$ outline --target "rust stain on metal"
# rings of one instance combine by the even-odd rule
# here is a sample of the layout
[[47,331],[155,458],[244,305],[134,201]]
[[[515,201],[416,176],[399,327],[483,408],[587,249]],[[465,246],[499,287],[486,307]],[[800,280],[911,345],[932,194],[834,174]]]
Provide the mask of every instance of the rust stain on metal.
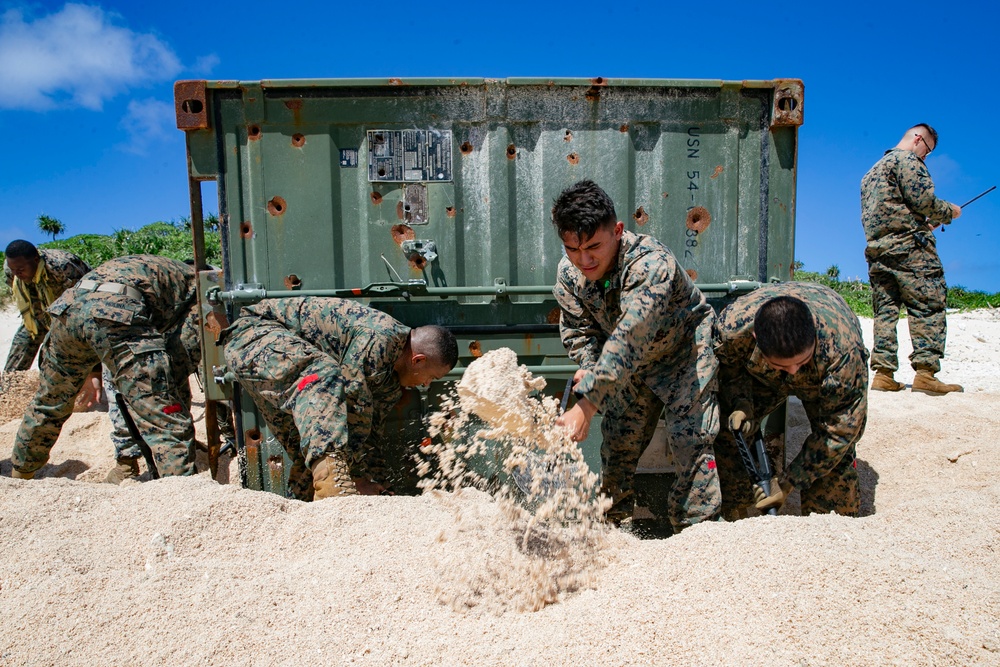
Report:
[[515,159],[517,155],[516,145],[512,143],[507,146],[506,153],[508,159],[511,160]]
[[618,130],[622,133],[627,133],[629,130],[629,126],[626,122],[626,124],[622,124]]
[[409,259],[409,263],[412,268],[418,270],[423,270],[426,266],[428,262],[426,258],[418,254],[413,254]]
[[261,442],[261,434],[260,430],[256,428],[248,429],[244,434],[245,440],[245,444],[249,446],[259,446]]
[[692,281],[697,281],[698,277],[698,273],[696,270],[692,269],[688,269],[685,271]]
[[262,135],[262,131],[261,126],[254,124],[248,126],[247,130],[248,134],[248,139],[251,141],[256,141],[260,139]]
[[286,100],[284,103],[287,108],[293,112],[297,112],[301,110],[304,102],[300,99],[294,99],[292,100]]
[[281,196],[275,196],[268,202],[267,207],[268,212],[273,216],[278,216],[283,215],[287,207],[286,201]]
[[300,133],[292,134],[291,144],[295,147],[301,148],[305,143],[306,140],[304,135]]
[[585,99],[590,102],[598,102],[600,99],[600,89],[596,87],[590,87],[585,94]]
[[578,154],[574,152],[575,153],[570,153],[567,157],[568,162],[571,164],[576,165],[579,163],[580,159]]
[[221,331],[229,326],[228,320],[225,314],[213,310],[208,313],[205,319],[205,329],[209,331],[216,338]]
[[468,141],[464,141],[460,146],[460,152],[464,155],[470,154],[473,150],[473,145]]
[[283,467],[283,458],[279,456],[272,456],[267,459],[267,464],[269,469],[272,474],[279,474]]
[[301,281],[299,277],[295,274],[290,274],[284,278],[284,284],[286,288],[290,290],[294,289],[298,289],[301,285]]
[[592,84],[595,86],[606,86],[607,82],[604,78],[599,76],[591,79]]
[[447,206],[449,207],[446,207],[446,213],[447,217],[452,218],[456,217],[456,211],[455,207],[451,206]]
[[553,308],[547,313],[546,318],[546,322],[549,324],[557,324],[560,322],[561,312],[561,308]]
[[687,228],[700,234],[707,229],[711,222],[711,215],[707,209],[700,206],[692,207],[688,212],[686,222]]
[[663,199],[665,199],[669,197],[669,193],[665,192],[662,192],[661,195]]
[[573,134],[571,130],[567,129],[565,132],[564,137],[564,141],[568,141],[566,142],[572,141],[573,137]]
[[372,204],[376,206],[381,204],[383,199],[382,194],[376,191],[370,192],[370,197]]
[[404,203],[401,199],[397,204],[396,211],[398,219],[403,220],[405,211],[404,210]]
[[400,86],[405,85],[401,79],[397,78],[389,78],[388,81],[389,85]]
[[483,356],[481,345],[479,341],[474,341],[469,344],[469,351],[472,356],[476,358]]
[[711,173],[710,179],[714,179],[718,177],[724,170],[724,167],[721,165],[717,165],[714,169],[712,175]]
[[525,354],[532,354],[533,352],[532,348],[533,344],[533,336],[530,334],[526,334],[524,337],[524,348]]
[[392,225],[391,232],[392,239],[397,245],[401,245],[403,241],[410,240],[415,240],[415,233],[413,229],[407,225],[403,224]]
[[638,225],[641,226],[645,225],[648,222],[649,218],[648,214],[644,211],[644,207],[640,206],[634,213],[633,217]]
[[783,202],[776,197],[773,200],[783,212],[787,212],[787,207],[784,202]]
[[252,238],[253,232],[251,223],[248,221],[242,221],[239,226],[240,233],[240,237],[244,239],[248,239]]

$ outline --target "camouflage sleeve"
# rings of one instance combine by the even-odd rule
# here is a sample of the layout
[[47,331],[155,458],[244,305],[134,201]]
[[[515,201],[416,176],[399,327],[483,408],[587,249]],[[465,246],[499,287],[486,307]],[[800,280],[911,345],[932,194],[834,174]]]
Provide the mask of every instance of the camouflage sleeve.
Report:
[[802,402],[812,428],[800,452],[788,466],[787,477],[798,488],[807,488],[817,479],[829,473],[851,449],[864,432],[867,416],[867,371],[864,360],[860,355],[845,355],[839,364],[830,368],[823,382],[818,400]]
[[[714,351],[719,362],[719,392],[720,404],[730,411],[741,410],[749,415],[753,415],[752,379],[744,369],[746,362],[753,350],[753,338],[749,337],[749,350],[746,339],[728,336],[720,327],[726,314],[725,310],[717,320]],[[728,418],[728,413],[721,418]]]
[[953,211],[951,205],[947,201],[937,198],[934,193],[934,184],[924,163],[915,155],[911,153],[899,161],[896,177],[904,201],[911,210],[924,216],[934,225],[950,224],[953,218]]
[[582,368],[590,369],[595,366],[600,355],[605,336],[578,298],[566,287],[570,279],[561,272],[553,291],[561,310],[560,321],[560,333],[563,344],[570,358]]
[[618,393],[618,386],[634,374],[644,361],[668,356],[679,343],[676,335],[679,328],[686,328],[687,308],[681,309],[674,304],[675,295],[685,289],[685,281],[690,282],[675,261],[661,261],[662,257],[658,255],[635,262],[625,271],[620,300],[622,316],[604,344],[600,357],[590,373],[584,376],[576,386],[576,390],[602,410],[608,398]]
[[354,474],[378,482],[383,483],[387,468],[381,445],[381,438],[388,410],[381,399],[373,394],[368,383],[361,373],[342,366],[342,372],[346,381],[344,395],[348,411],[348,441],[347,446],[354,462]]

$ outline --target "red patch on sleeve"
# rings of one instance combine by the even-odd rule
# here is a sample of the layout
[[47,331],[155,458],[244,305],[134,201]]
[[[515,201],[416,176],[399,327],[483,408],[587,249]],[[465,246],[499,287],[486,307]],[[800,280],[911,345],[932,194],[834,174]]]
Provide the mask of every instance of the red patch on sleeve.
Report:
[[707,463],[707,466],[709,470],[713,470],[717,468],[716,461],[713,459]]
[[297,385],[297,388],[300,392],[310,384],[317,381],[319,378],[318,374],[311,374],[302,378]]
[[182,404],[173,404],[163,408],[162,412],[168,415],[177,413],[182,411]]

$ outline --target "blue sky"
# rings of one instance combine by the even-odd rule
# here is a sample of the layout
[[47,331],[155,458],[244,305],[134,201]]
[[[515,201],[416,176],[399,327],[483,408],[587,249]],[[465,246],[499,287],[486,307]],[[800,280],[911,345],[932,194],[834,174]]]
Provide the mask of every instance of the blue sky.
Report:
[[[1000,108],[997,9],[984,2],[922,3],[760,3],[720,1],[709,3],[556,2],[458,3],[356,3],[190,2],[23,3],[0,0],[0,193],[4,211],[0,225],[0,248],[16,237],[45,242],[34,221],[42,213],[61,219],[69,235],[138,227],[157,220],[175,220],[189,213],[183,135],[175,126],[171,85],[179,78],[242,79],[456,76],[504,78],[518,76],[720,79],[800,78],[805,83],[804,124],[799,131],[796,258],[816,272],[838,265],[842,278],[867,277],[859,209],[859,182],[866,170],[916,122],[930,122],[940,133],[940,145],[927,162],[940,197],[959,204],[1000,181],[991,131]],[[1000,190],[970,206],[938,242],[949,285],[1000,292]],[[214,190],[205,190],[206,212],[216,211]]]

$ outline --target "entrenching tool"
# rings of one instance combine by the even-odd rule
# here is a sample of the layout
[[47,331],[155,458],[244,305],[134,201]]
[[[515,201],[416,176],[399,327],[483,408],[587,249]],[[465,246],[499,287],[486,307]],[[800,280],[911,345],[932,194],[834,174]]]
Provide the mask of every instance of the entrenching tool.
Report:
[[[552,462],[544,463],[541,456],[532,451],[528,456],[528,460],[525,466],[516,468],[512,471],[511,475],[515,483],[522,492],[529,496],[533,495],[531,491],[533,479],[537,474],[546,480],[543,484],[543,495],[548,495],[561,485],[561,481],[553,478]],[[573,385],[573,377],[567,380],[560,404],[559,415],[564,414],[566,410]]]
[[147,464],[152,479],[159,479],[159,474],[150,448],[141,435],[130,413],[124,396],[120,393],[116,393],[115,399],[128,430],[132,438],[138,446]]
[[[762,437],[758,434],[754,444],[754,450],[752,451],[746,441],[740,429],[731,429],[735,439],[743,463],[753,484],[759,485],[767,496],[771,494],[770,482],[774,475],[773,468],[766,451]],[[778,511],[775,507],[767,510],[768,515],[776,516]]]

